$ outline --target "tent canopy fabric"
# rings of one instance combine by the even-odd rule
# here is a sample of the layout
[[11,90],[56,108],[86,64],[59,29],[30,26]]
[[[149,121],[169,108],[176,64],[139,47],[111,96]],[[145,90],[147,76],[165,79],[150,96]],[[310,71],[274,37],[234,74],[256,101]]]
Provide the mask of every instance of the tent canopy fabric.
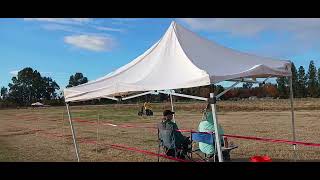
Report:
[[103,77],[75,87],[64,89],[65,102],[78,101],[82,101],[122,95],[131,92],[138,92],[145,91],[186,88],[202,86],[239,78],[254,78],[291,76],[291,62],[287,61],[257,56],[241,52],[228,48],[222,46],[203,38],[174,22],[172,22],[169,28],[160,40],[144,53],[129,63],[110,73]]

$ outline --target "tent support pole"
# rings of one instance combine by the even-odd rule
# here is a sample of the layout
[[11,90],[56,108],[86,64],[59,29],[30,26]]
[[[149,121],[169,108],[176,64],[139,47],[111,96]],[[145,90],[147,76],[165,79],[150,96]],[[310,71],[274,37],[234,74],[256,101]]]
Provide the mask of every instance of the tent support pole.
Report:
[[210,93],[210,99],[211,103],[210,101],[213,117],[212,115],[213,119],[215,132],[216,147],[218,152],[218,158],[219,162],[223,162],[223,158],[222,154],[221,145],[220,136],[218,130],[218,121],[216,111],[216,98],[214,97],[214,93],[212,93],[214,92]]
[[123,98],[122,99],[122,100],[126,100],[138,97],[153,93],[153,91],[149,91],[147,92],[146,92],[139,94],[134,95]]
[[96,148],[96,154],[98,158],[98,150],[99,136],[99,126],[100,116],[100,112],[98,112],[97,125],[97,135]]
[[[174,110],[173,103],[172,94],[170,93],[171,109],[173,112]],[[173,121],[175,124],[175,115],[173,113]]]
[[[296,140],[295,125],[294,113],[293,100],[293,89],[292,80],[292,76],[289,77],[290,91],[290,97],[291,113],[292,129],[293,139],[294,143]],[[295,162],[297,158],[296,149],[296,144],[293,144],[294,156],[294,160]]]
[[[157,129],[158,143],[158,154],[160,154],[161,143],[160,145],[161,141],[160,143],[160,137],[159,132],[160,134],[159,129]],[[157,162],[160,162],[160,157],[158,156],[157,158]]]
[[233,88],[238,84],[241,82],[239,81],[237,82],[236,82],[231,86],[216,96],[216,99],[220,98],[220,97]]
[[[209,99],[207,98],[202,97],[187,95],[173,92],[169,93],[175,96],[184,97],[186,98],[195,99],[203,101],[207,101]],[[164,91],[158,91],[159,93],[166,94],[170,94]]]
[[77,158],[77,161],[80,162],[80,160],[78,150],[78,145],[76,139],[76,137],[72,121],[71,114],[69,108],[69,103],[66,103],[67,112],[68,112],[69,121],[71,129],[73,140],[75,150]]

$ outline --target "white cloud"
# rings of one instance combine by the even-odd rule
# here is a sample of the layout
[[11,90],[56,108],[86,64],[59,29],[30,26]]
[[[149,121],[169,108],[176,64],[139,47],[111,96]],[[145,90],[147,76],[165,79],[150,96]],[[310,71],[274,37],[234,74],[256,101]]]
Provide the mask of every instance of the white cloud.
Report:
[[91,21],[91,18],[70,18],[71,20],[81,22],[87,22]]
[[305,36],[310,33],[313,35],[319,31],[320,27],[320,18],[225,18],[227,19],[221,18],[182,18],[177,20],[179,20],[185,23],[195,30],[200,30],[221,32],[225,32],[230,33],[234,35],[245,36],[249,36],[256,35],[260,33],[268,30],[275,31],[287,32],[291,32],[296,33],[297,37],[301,36]]
[[74,32],[74,31],[73,27],[65,25],[57,24],[46,24],[41,27],[47,30],[58,30],[70,32]]
[[95,51],[108,51],[112,49],[115,45],[115,43],[113,39],[108,37],[102,36],[84,35],[71,35],[73,36],[68,36],[64,37],[64,41],[67,43],[79,48]]
[[19,71],[21,70],[15,70],[8,72],[13,76],[17,76]]
[[121,32],[125,31],[122,29],[112,28],[108,27],[100,26],[94,26],[97,30],[108,31]]
[[75,28],[72,26],[57,24],[43,24],[45,25],[40,26],[44,29],[52,31],[61,31],[68,32],[76,34],[82,34],[94,36],[110,36],[109,34],[103,33],[88,32],[81,30],[83,29]]
[[[95,21],[89,18],[24,18],[24,20],[29,21],[38,21],[50,23],[52,24],[46,24],[43,26],[42,27],[47,30],[60,30],[72,32],[77,30],[74,30],[74,25],[86,25],[81,27],[91,28],[96,30],[105,31],[122,32],[125,30],[121,29],[103,26],[97,26],[95,25]],[[127,20],[126,20],[124,21],[129,21]]]
[[[62,31],[74,33],[81,34],[93,35],[104,36],[109,35],[104,33],[87,32],[80,29],[82,28],[76,28],[72,26],[57,24],[45,24],[41,26],[44,29],[54,31]],[[87,27],[91,27],[97,30],[104,31],[122,32],[124,32],[124,30],[123,29],[119,29],[107,27],[101,26],[89,26]]]
[[109,51],[116,45],[111,35],[106,33],[107,31],[118,32],[125,32],[125,30],[123,29],[104,26],[104,24],[96,23],[97,19],[83,18],[24,18],[25,21],[38,21],[43,23],[39,26],[45,30],[54,31],[62,31],[67,32],[73,34],[64,37],[64,42],[80,48],[95,51]]
[[36,21],[49,22],[54,23],[67,24],[71,24],[76,25],[76,24],[80,25],[87,22],[89,22],[92,20],[89,18],[24,18],[25,21]]
[[[177,20],[185,24],[193,30],[197,30],[211,32],[223,32],[235,37],[248,38],[244,41],[256,43],[257,39],[265,44],[263,46],[255,48],[254,53],[271,54],[272,56],[287,57],[305,53],[311,50],[320,50],[320,18],[182,18]],[[269,38],[275,39],[273,42],[263,41],[267,39],[262,39],[260,35],[265,32],[272,32],[275,36]]]
[[127,22],[132,21],[136,21],[140,19],[138,18],[112,18],[112,20],[119,21]]
[[118,25],[127,25],[131,23],[132,22],[137,22],[138,20],[142,20],[142,18],[113,18],[110,20],[112,20],[111,24]]

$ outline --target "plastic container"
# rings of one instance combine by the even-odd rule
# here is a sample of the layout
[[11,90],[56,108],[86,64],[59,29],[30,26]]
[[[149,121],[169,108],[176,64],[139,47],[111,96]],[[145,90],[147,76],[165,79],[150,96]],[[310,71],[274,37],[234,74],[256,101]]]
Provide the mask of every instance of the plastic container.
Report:
[[271,158],[267,156],[254,156],[250,158],[250,162],[272,162]]

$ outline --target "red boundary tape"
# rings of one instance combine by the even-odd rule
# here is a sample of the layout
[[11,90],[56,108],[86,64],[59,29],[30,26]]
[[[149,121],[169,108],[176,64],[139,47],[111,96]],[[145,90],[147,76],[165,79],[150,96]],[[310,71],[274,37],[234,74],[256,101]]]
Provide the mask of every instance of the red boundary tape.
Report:
[[284,140],[278,139],[263,138],[255,137],[242,136],[232,135],[228,135],[226,134],[223,136],[228,137],[242,139],[254,140],[261,141],[269,142],[280,143],[285,143],[295,145],[297,144],[307,146],[311,146],[320,147],[320,144],[316,143],[312,143],[297,141]]
[[[144,154],[160,157],[180,162],[192,162],[187,160],[176,158],[162,154],[155,153],[150,151],[138,149],[139,148],[130,147],[117,144],[112,144],[104,143],[101,145],[113,147],[111,148],[115,149],[122,150],[125,150],[137,152]],[[50,137],[63,138],[71,137],[71,135],[65,135],[57,133],[54,133],[44,132],[44,130],[38,129],[34,129],[23,127],[24,128],[22,129],[27,129],[31,131],[37,131],[46,136],[46,137]],[[81,140],[80,138],[79,142],[82,143],[91,144],[95,144],[98,143],[94,140],[85,140],[87,139]],[[22,127],[14,126],[10,125],[10,127],[17,128],[22,128]],[[83,122],[86,120],[80,120]]]
[[[285,143],[295,145],[300,145],[309,146],[320,147],[320,144],[318,143],[313,143],[297,141],[284,140],[280,139],[263,138],[257,137],[243,136],[235,135],[231,135],[225,134],[222,136],[226,137],[242,139],[253,140],[268,142],[281,143]],[[102,125],[107,125],[116,127],[116,126],[120,127],[129,128],[144,128],[153,129],[157,129],[156,127],[144,126],[125,125],[120,125],[109,123],[102,123]],[[181,130],[176,130],[181,132],[200,133],[209,134],[213,134],[215,133],[204,132],[200,132],[189,130],[179,129]],[[94,124],[96,122],[92,122],[85,120],[81,120],[77,119],[73,121],[92,123],[90,124]]]
[[[127,150],[136,152],[140,152],[141,153],[150,155],[155,156],[161,157],[177,161],[182,162],[192,162],[190,161],[181,159],[172,157],[162,154],[158,154],[150,151],[138,149],[137,148],[125,146],[117,144],[113,144],[103,143],[103,145],[108,146],[110,146],[116,149],[123,150]],[[91,144],[96,144],[96,141],[94,140],[86,140],[81,142],[85,142]]]

